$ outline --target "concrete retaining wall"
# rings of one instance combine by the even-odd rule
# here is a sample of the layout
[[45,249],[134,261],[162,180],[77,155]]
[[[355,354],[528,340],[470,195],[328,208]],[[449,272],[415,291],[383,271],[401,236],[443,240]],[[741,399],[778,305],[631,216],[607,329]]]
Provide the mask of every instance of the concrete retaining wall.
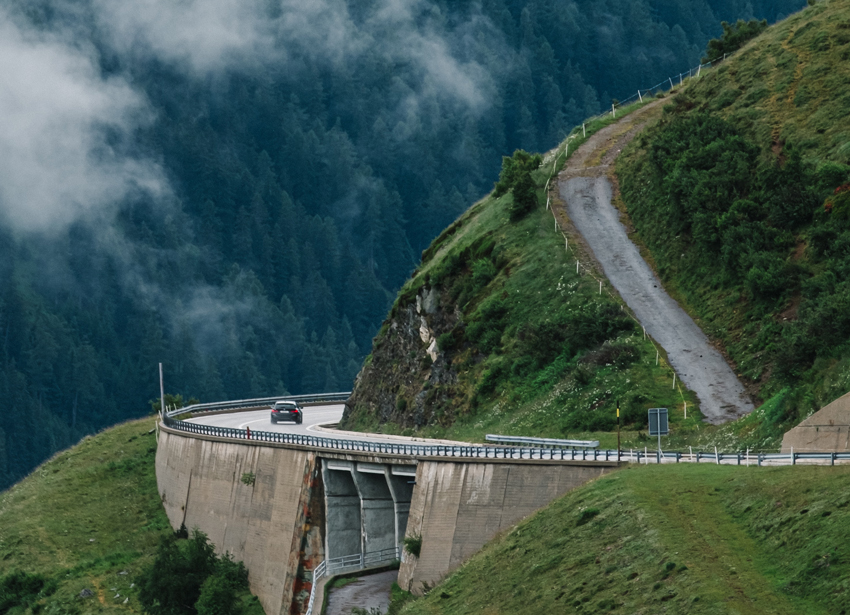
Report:
[[790,453],[792,448],[795,452],[850,452],[850,392],[829,404],[802,422],[796,427],[788,431],[784,436],[781,449],[783,453]]
[[[267,615],[288,615],[293,601],[302,602],[301,597],[293,595],[305,528],[308,522],[312,486],[317,478],[316,453],[289,448],[274,448],[206,440],[169,433],[164,430],[160,432],[156,460],[156,470],[158,489],[171,525],[176,529],[183,523],[188,529],[198,528],[207,534],[219,553],[230,552],[237,561],[242,560],[248,569],[251,590],[259,599]],[[244,473],[254,473],[254,485],[246,485],[240,479]]]
[[420,461],[417,470],[416,485],[410,507],[406,536],[421,536],[422,544],[418,559],[405,552],[399,575],[399,585],[406,590],[421,594],[425,586],[433,586],[483,546],[500,531],[510,527],[525,517],[548,504],[557,497],[613,469],[617,464],[548,465],[516,462],[508,463],[465,463],[434,461]]

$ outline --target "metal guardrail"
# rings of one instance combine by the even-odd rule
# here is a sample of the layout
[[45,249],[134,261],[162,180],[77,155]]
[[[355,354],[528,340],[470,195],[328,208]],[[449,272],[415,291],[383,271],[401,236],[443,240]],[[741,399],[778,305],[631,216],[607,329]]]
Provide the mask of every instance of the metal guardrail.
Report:
[[401,550],[397,547],[390,549],[386,549],[374,552],[355,554],[326,560],[317,565],[313,571],[312,586],[306,615],[312,615],[317,589],[318,581],[325,576],[331,576],[343,571],[357,570],[387,564],[400,559]]
[[[728,453],[712,452],[692,452],[637,450],[587,449],[595,442],[488,435],[487,439],[499,438],[508,441],[537,444],[529,447],[479,445],[406,444],[314,436],[283,432],[252,431],[186,422],[173,417],[190,412],[206,412],[227,411],[266,407],[279,400],[293,400],[305,403],[344,401],[350,396],[349,392],[263,398],[193,405],[167,412],[162,421],[167,427],[187,433],[239,440],[288,444],[337,451],[385,454],[413,457],[442,457],[449,458],[560,461],[580,461],[648,463],[711,462],[718,464],[749,465],[796,465],[798,461],[832,465],[850,462],[850,452],[846,453],[767,453],[744,451]],[[574,448],[546,448],[546,446],[557,446]]]
[[758,466],[769,465],[797,465],[797,462],[815,462],[820,466],[822,461],[829,461],[829,465],[833,466],[838,462],[850,462],[850,453],[826,452],[802,453],[797,452],[783,453],[769,453],[741,451],[731,453],[709,452],[700,452],[690,453],[650,450],[622,450],[620,456],[620,460],[633,463],[677,463],[681,462],[696,463],[706,462],[722,465],[754,465]]
[[290,444],[339,451],[387,454],[416,457],[434,457],[492,459],[511,459],[569,461],[617,461],[616,451],[610,451],[544,448],[532,447],[503,447],[476,445],[471,444],[467,446],[405,444],[323,437],[286,432],[269,432],[229,428],[186,422],[166,416],[163,421],[166,426],[176,430],[195,434],[249,441]]
[[241,410],[255,408],[263,408],[271,405],[278,401],[295,401],[310,404],[325,402],[346,401],[350,396],[352,392],[339,392],[335,393],[329,393],[283,396],[238,400],[222,402],[204,403],[195,404],[166,412],[164,416],[173,417],[188,413],[211,412],[233,410]]
[[527,444],[533,446],[550,447],[598,448],[599,444],[599,440],[593,441],[554,439],[517,436],[506,436],[487,434],[484,439],[489,442],[493,442],[509,444],[512,443]]
[[471,444],[467,446],[406,444],[323,437],[285,432],[252,431],[186,422],[166,416],[163,421],[166,426],[181,432],[248,441],[290,444],[336,451],[370,453],[415,457],[557,461],[581,461],[651,463],[708,462],[742,465],[796,465],[798,461],[829,461],[829,466],[838,462],[850,462],[850,453],[752,453],[743,451],[730,453],[708,452],[687,453],[670,451],[634,450],[613,450],[528,447],[502,447]]

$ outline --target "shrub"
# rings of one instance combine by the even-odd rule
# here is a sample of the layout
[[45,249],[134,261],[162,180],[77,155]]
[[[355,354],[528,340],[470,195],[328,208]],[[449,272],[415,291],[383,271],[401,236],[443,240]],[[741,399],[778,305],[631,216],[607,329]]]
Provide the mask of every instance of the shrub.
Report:
[[581,512],[575,526],[581,526],[587,523],[598,515],[600,514],[600,510],[596,508],[588,508]]
[[511,220],[515,221],[521,219],[537,206],[536,185],[532,179],[530,171],[523,171],[518,177],[513,189],[513,204],[510,211]]
[[747,274],[745,282],[752,297],[757,300],[766,300],[778,298],[790,284],[788,272],[783,259],[770,253],[760,253],[754,256],[750,270]]
[[421,552],[422,538],[420,534],[416,534],[411,536],[406,536],[403,540],[404,548],[407,552],[418,558]]
[[475,292],[479,291],[495,278],[497,271],[495,266],[491,260],[486,258],[482,258],[475,261],[472,265],[472,278]]
[[[140,574],[138,581],[140,603],[146,612],[152,615],[229,615],[237,612],[236,592],[247,589],[247,572],[241,562],[234,562],[230,556],[219,558],[214,554],[214,548],[204,533],[196,529],[188,541],[178,541],[172,536],[163,537],[153,564]],[[219,576],[218,581],[206,581]]]
[[639,352],[637,348],[629,344],[621,342],[610,342],[606,341],[599,349],[586,354],[581,360],[584,363],[599,366],[614,365],[620,368],[625,368],[637,361],[639,357]]
[[747,42],[760,34],[766,29],[768,24],[766,20],[759,21],[754,19],[747,22],[739,19],[734,26],[725,21],[721,22],[723,33],[720,38],[711,39],[708,44],[703,62],[713,61],[739,49]]
[[13,571],[0,580],[0,613],[6,613],[16,607],[26,609],[42,597],[51,595],[56,589],[57,583],[39,574],[34,574],[18,571]]
[[503,157],[502,167],[498,181],[495,185],[494,190],[494,196],[499,197],[514,189],[521,176],[528,175],[530,178],[530,173],[538,168],[542,162],[542,156],[538,154],[531,155],[523,150],[516,150],[512,157]]
[[832,195],[825,200],[824,207],[824,211],[832,217],[841,220],[847,220],[850,216],[850,184],[844,184],[835,189]]

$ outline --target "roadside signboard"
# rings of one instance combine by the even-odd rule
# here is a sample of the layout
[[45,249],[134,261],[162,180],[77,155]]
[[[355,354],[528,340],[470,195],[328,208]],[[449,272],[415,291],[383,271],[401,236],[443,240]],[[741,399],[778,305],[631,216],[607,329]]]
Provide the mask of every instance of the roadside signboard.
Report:
[[668,414],[668,408],[650,408],[648,411],[649,436],[664,436],[669,435]]

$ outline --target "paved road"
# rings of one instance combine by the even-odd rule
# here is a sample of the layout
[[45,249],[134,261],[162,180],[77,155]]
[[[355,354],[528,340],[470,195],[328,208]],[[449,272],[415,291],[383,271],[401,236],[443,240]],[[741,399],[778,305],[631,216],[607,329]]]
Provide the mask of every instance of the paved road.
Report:
[[374,608],[383,613],[389,608],[391,587],[398,577],[398,570],[392,570],[376,574],[359,577],[357,581],[331,591],[328,600],[326,615],[350,615],[355,606],[368,612]]
[[316,425],[327,423],[335,423],[341,420],[344,409],[344,403],[322,406],[309,406],[304,408],[304,419],[302,425],[297,425],[291,422],[270,423],[270,409],[235,413],[217,414],[193,418],[189,421],[201,424],[215,425],[221,427],[241,429],[249,428],[256,431],[283,432],[300,433],[314,435],[326,435],[315,429]]
[[[720,424],[750,413],[754,408],[744,388],[729,365],[687,313],[667,294],[658,278],[641,256],[620,220],[620,213],[612,204],[612,184],[605,174],[625,141],[636,129],[628,133],[616,124],[597,134],[580,148],[560,178],[559,187],[561,198],[566,204],[569,218],[590,248],[607,277],[645,328],[648,334],[664,348],[671,364],[684,384],[697,395],[705,420],[714,424]],[[591,167],[584,166],[590,161],[599,159],[598,152],[609,151],[601,159],[604,164]]]
[[290,422],[270,423],[270,409],[232,413],[213,414],[189,419],[190,422],[239,429],[249,428],[253,431],[283,432],[359,441],[411,444],[415,443],[438,444],[469,444],[457,441],[416,438],[400,436],[319,429],[320,425],[337,423],[341,420],[345,404],[333,404],[321,406],[304,406],[304,418],[301,426]]

